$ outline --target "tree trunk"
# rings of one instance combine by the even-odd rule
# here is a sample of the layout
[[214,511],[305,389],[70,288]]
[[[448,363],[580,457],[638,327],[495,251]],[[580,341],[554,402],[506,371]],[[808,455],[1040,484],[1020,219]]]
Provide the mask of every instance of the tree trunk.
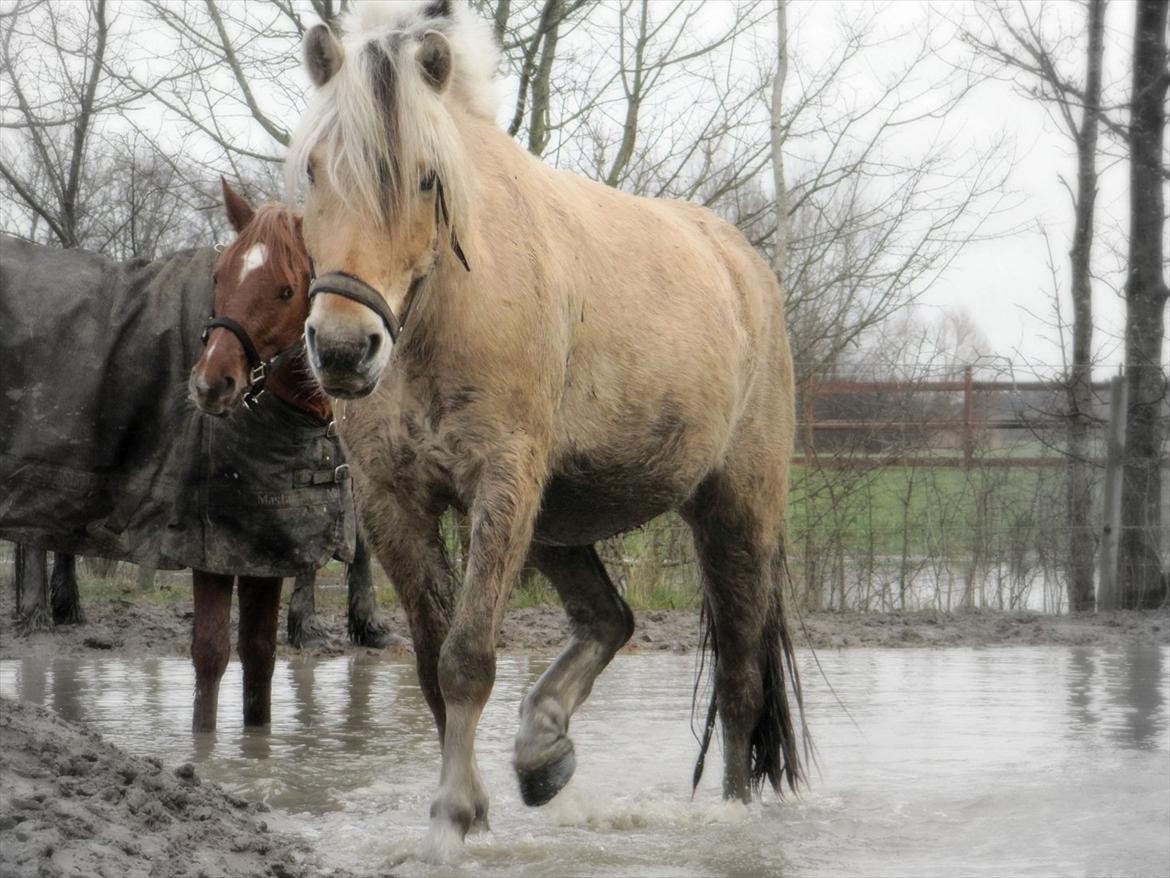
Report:
[[1127,277],[1125,350],[1127,387],[1126,438],[1122,486],[1122,530],[1119,555],[1119,593],[1121,606],[1128,608],[1157,607],[1167,598],[1167,578],[1158,553],[1162,527],[1160,506],[1167,384],[1161,357],[1164,334],[1163,323],[1168,292],[1163,276],[1164,184],[1163,147],[1166,91],[1170,80],[1166,73],[1167,0],[1139,0],[1136,9],[1131,120],[1129,130],[1131,219]]
[[1096,156],[1100,104],[1104,19],[1104,0],[1090,0],[1088,15],[1089,38],[1084,103],[1080,128],[1076,133],[1078,173],[1074,236],[1071,252],[1071,288],[1073,309],[1072,342],[1072,360],[1067,389],[1068,417],[1068,471],[1067,494],[1069,529],[1068,605],[1071,612],[1085,612],[1094,610],[1094,529],[1092,525],[1092,472],[1089,460],[1089,439],[1092,422],[1092,315],[1091,254],[1097,181]]

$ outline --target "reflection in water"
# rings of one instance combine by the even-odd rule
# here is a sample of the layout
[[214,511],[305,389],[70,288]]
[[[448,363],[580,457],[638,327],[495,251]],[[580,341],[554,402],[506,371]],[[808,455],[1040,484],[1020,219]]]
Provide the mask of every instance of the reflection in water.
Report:
[[1166,704],[1163,650],[1156,645],[1142,644],[1132,644],[1126,648],[1126,668],[1125,675],[1127,684],[1119,705],[1125,711],[1127,719],[1127,734],[1118,737],[1122,744],[1142,748],[1154,748],[1159,746],[1160,733],[1164,731],[1163,708]]
[[1093,708],[1093,700],[1092,696],[1096,666],[1096,649],[1088,647],[1071,647],[1070,652],[1070,664],[1067,679],[1071,724],[1072,728],[1082,728],[1094,725],[1098,722],[1098,717]]
[[[500,659],[495,693],[483,717],[477,750],[492,802],[493,835],[470,842],[470,856],[478,874],[785,875],[1081,874],[1170,873],[1170,842],[1164,828],[1170,816],[1170,661],[1165,647],[1135,645],[1125,649],[857,650],[822,654],[819,661],[853,719],[841,711],[806,654],[804,666],[809,715],[823,773],[803,796],[746,808],[719,802],[719,771],[712,771],[692,802],[688,781],[696,746],[688,727],[694,656],[622,655],[604,675],[572,725],[579,758],[578,776],[548,808],[523,808],[509,766],[519,700],[548,665],[548,659],[506,655]],[[194,759],[203,775],[249,798],[278,807],[271,823],[309,836],[329,865],[368,871],[410,853],[424,829],[438,774],[439,744],[411,662],[365,656],[279,661],[273,687],[273,726],[264,730],[241,728],[239,665],[232,663],[221,689],[220,732],[194,740],[189,730],[192,678],[189,661],[64,658],[0,662],[0,692],[50,705],[69,719],[83,718],[120,746],[176,764]],[[395,872],[430,876],[425,867],[409,860]]]

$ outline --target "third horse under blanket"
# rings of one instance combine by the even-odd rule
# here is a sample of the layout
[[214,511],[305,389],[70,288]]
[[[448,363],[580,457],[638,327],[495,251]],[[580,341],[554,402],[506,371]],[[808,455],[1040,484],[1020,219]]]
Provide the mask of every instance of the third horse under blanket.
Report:
[[187,376],[199,353],[201,327],[211,308],[216,252],[211,248],[188,250],[151,262],[115,262],[89,252],[45,247],[0,235],[0,538],[58,551],[131,561],[158,568],[188,567],[225,574],[284,577],[314,570],[333,557],[351,561],[355,531],[352,497],[336,437],[326,424],[265,393],[252,411],[242,407],[224,420],[201,415],[187,398]]

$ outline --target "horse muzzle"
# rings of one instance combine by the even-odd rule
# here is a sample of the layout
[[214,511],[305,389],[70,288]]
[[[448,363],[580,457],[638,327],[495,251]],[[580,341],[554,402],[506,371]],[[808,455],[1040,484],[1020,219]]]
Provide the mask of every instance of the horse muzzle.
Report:
[[220,376],[217,380],[211,379],[197,366],[191,372],[189,380],[189,392],[198,409],[205,414],[225,418],[239,403],[243,393],[243,386],[231,375]]
[[309,363],[323,391],[330,396],[345,399],[361,398],[372,392],[385,365],[385,340],[382,332],[356,332],[340,333],[335,330],[327,332],[320,331],[310,320],[305,329],[305,340]]

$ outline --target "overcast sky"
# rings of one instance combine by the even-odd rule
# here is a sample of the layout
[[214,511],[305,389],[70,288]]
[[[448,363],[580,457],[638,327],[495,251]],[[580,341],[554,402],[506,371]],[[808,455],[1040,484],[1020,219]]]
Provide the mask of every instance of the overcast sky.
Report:
[[[966,308],[986,335],[995,353],[1023,363],[1060,365],[1062,358],[1055,328],[1053,277],[1042,227],[1049,237],[1066,320],[1070,313],[1068,294],[1069,254],[1073,225],[1072,201],[1060,179],[1075,187],[1076,169],[1074,146],[1040,104],[1023,96],[1007,82],[988,81],[972,90],[958,107],[955,121],[976,145],[1002,130],[1013,141],[1014,166],[1009,175],[1003,212],[989,222],[986,231],[1017,230],[999,238],[972,244],[921,302],[926,309]],[[1124,279],[1125,236],[1128,225],[1128,168],[1125,163],[1102,158],[1097,211],[1097,236],[1093,267],[1099,278],[1094,285],[1095,350],[1106,367],[1120,363],[1124,313],[1120,292]],[[1104,80],[1108,89],[1127,95],[1134,5],[1130,0],[1109,0]],[[969,3],[899,0],[883,7],[893,20],[912,32],[927,26],[944,33],[971,12]],[[843,4],[803,3],[797,0],[792,52],[817,52],[818,24],[831,17]],[[1084,5],[1070,2],[1049,3],[1045,14],[1057,14],[1064,34],[1083,34]],[[946,40],[938,64],[924,71],[924,75],[940,75],[947,62],[959,63],[967,51],[961,43]],[[1106,135],[1101,134],[1101,146],[1119,152]],[[1083,63],[1072,70],[1083,80]],[[1097,378],[1105,377],[1109,369],[1103,368]]]

